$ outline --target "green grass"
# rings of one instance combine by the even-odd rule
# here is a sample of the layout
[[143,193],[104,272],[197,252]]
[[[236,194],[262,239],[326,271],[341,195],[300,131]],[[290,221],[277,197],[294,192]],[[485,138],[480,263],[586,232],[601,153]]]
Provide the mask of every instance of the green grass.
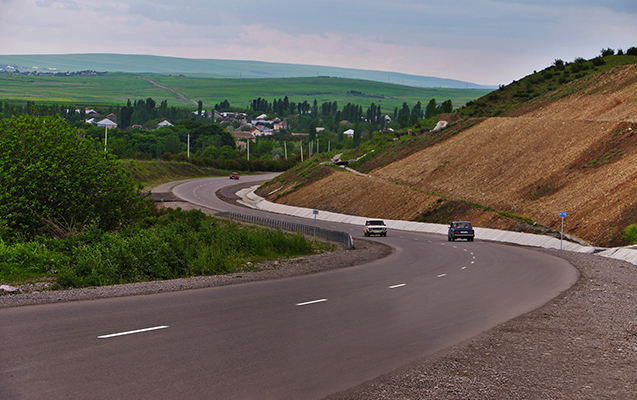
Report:
[[232,171],[220,170],[212,168],[199,167],[189,163],[177,162],[155,161],[122,160],[120,166],[131,173],[133,179],[147,189],[165,183],[178,180],[204,177],[229,176]]
[[637,56],[622,55],[620,56],[610,56],[588,60],[582,60],[568,64],[562,69],[552,66],[532,74],[490,93],[475,101],[468,102],[459,112],[463,117],[488,117],[499,116],[515,110],[520,106],[532,104],[537,101],[550,100],[556,100],[577,92],[591,83],[582,78],[588,78],[596,74],[618,66],[637,64]]
[[168,210],[161,216],[148,219],[112,232],[103,232],[93,224],[79,234],[62,239],[41,236],[32,241],[9,244],[0,241],[0,282],[12,284],[44,279],[56,280],[56,288],[99,286],[144,281],[171,279],[192,276],[223,274],[255,268],[254,264],[264,260],[291,257],[312,254],[316,251],[311,241],[300,234],[285,233],[281,231],[252,226],[243,226],[233,222],[208,216],[197,210],[184,211]]
[[[367,107],[372,103],[381,104],[384,113],[392,113],[395,107],[401,107],[404,101],[412,108],[418,100],[425,106],[433,98],[440,102],[450,99],[457,108],[488,93],[490,89],[457,89],[413,87],[361,80],[325,77],[260,79],[218,79],[207,77],[182,77],[175,75],[114,73],[98,76],[74,76],[64,77],[42,76],[27,76],[2,73],[0,77],[0,101],[33,101],[40,105],[53,103],[91,105],[125,105],[128,99],[132,101],[152,97],[157,103],[167,99],[169,106],[190,106],[196,109],[199,99],[208,110],[216,104],[228,99],[232,107],[247,107],[251,100],[261,97],[271,102],[287,95],[290,101],[299,102],[307,101],[313,103],[315,98],[320,106],[323,102],[337,101],[340,109],[349,102]],[[151,81],[166,88],[158,87]]]

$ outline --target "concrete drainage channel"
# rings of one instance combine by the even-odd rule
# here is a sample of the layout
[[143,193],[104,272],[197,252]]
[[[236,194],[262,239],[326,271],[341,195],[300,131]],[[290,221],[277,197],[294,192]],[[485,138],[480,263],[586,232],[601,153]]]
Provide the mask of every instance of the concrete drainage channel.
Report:
[[[549,236],[507,231],[485,228],[475,228],[476,239],[550,249],[558,249],[578,253],[594,254],[605,257],[622,260],[637,265],[637,246],[633,246],[614,248],[602,248],[586,246],[568,241],[561,243],[559,239]],[[272,203],[253,193],[259,185],[239,190],[236,195],[241,198],[240,202],[248,207],[265,211],[311,219],[317,218],[318,220],[345,223],[362,226],[364,225],[366,218],[362,217],[335,213],[322,210],[318,215],[314,215],[313,210],[305,208]],[[388,229],[447,235],[448,225],[394,220],[385,220]]]

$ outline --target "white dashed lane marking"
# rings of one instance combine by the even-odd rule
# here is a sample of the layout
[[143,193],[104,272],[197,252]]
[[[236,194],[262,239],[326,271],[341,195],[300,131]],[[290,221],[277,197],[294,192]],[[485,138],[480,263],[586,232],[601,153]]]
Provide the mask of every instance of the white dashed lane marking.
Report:
[[394,285],[389,287],[389,289],[393,289],[405,286],[407,285],[403,283],[404,284],[400,284]]
[[295,304],[298,306],[302,306],[319,303],[328,301],[326,300],[328,299],[318,299],[320,300],[316,300],[305,302]]
[[103,339],[121,336],[139,333],[147,332],[161,329],[165,329],[169,327],[167,326],[156,326],[158,327],[154,327],[136,330],[130,331],[111,334],[106,335],[98,336],[98,339]]

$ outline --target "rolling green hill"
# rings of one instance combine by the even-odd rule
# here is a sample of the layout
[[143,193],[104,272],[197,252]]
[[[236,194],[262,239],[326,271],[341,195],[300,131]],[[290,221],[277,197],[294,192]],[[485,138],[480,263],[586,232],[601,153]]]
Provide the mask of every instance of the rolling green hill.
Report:
[[419,87],[437,87],[465,89],[495,89],[495,88],[457,80],[405,74],[393,72],[376,71],[320,66],[246,61],[203,59],[193,59],[144,55],[104,54],[67,54],[65,55],[0,55],[0,70],[10,66],[25,71],[46,73],[59,72],[73,72],[90,70],[104,72],[151,73],[162,74],[203,74],[209,77],[220,78],[282,78],[327,76],[380,82]]
[[93,105],[125,105],[128,99],[133,100],[152,98],[158,102],[165,100],[172,106],[196,106],[200,99],[206,109],[227,99],[233,107],[246,107],[251,100],[260,97],[270,101],[288,96],[290,101],[300,102],[317,100],[319,104],[329,101],[337,101],[341,107],[349,102],[367,107],[373,102],[382,106],[384,112],[389,113],[406,102],[411,106],[420,100],[425,105],[433,97],[439,102],[450,99],[457,108],[492,91],[488,89],[421,88],[370,81],[341,78],[315,77],[311,78],[233,79],[218,79],[201,76],[182,76],[171,74],[148,74],[110,73],[102,75],[52,76],[36,76],[11,73],[0,73],[0,101],[50,103]]

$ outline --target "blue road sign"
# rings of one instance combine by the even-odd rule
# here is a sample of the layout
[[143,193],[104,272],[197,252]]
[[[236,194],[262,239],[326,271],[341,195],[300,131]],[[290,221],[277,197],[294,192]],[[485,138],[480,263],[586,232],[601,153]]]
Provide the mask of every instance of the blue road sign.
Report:
[[559,215],[561,218],[566,218],[567,216],[567,212],[560,212]]

